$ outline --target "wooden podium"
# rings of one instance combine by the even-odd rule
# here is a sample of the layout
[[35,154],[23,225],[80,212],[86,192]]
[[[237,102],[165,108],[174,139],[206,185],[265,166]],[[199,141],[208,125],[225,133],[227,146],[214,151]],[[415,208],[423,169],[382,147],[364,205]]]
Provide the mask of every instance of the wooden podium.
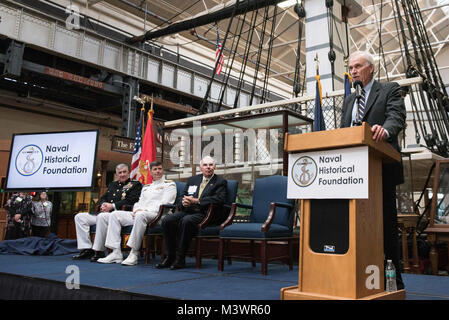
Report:
[[[302,134],[286,135],[284,149],[289,153],[299,153],[368,146],[368,199],[346,199],[348,220],[347,237],[348,245],[346,250],[343,254],[331,253],[318,253],[311,249],[311,201],[319,202],[320,200],[305,199],[301,200],[301,215],[299,265],[299,277],[298,286],[281,288],[281,300],[318,299],[322,300],[333,299],[405,299],[405,291],[386,292],[384,288],[384,268],[382,202],[382,162],[389,162],[400,161],[400,154],[386,142],[378,143],[372,140],[371,126],[363,122],[362,126]],[[378,286],[367,285],[372,276],[377,274],[373,267],[377,268]]]

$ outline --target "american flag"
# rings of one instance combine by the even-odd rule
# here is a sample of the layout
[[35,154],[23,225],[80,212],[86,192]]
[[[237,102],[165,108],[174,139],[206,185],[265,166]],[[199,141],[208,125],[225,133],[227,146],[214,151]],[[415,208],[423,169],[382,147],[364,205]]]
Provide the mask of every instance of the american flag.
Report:
[[[223,67],[224,61],[223,55],[221,51],[222,51],[222,43],[221,45],[218,29],[217,27],[217,37],[216,54],[215,58],[216,70],[216,74],[220,75]],[[218,66],[217,63],[217,59],[218,61]]]
[[133,153],[131,167],[131,172],[130,174],[131,180],[138,180],[140,175],[139,168],[140,159],[142,148],[143,126],[143,121],[145,108],[142,108],[141,111],[139,123],[136,134]]

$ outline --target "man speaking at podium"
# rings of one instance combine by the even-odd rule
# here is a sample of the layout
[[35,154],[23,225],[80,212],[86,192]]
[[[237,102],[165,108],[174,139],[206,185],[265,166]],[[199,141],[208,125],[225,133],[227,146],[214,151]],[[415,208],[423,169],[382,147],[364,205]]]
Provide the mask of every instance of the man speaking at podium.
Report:
[[[373,138],[376,142],[387,141],[398,151],[400,151],[397,135],[404,128],[406,115],[405,106],[401,94],[401,88],[396,82],[380,83],[374,80],[374,59],[369,53],[357,51],[351,54],[349,58],[349,71],[356,91],[344,99],[342,111],[341,127],[348,127],[367,122],[372,128]],[[395,264],[398,290],[403,289],[404,285],[400,273],[397,218],[396,197],[396,185],[404,182],[402,163],[382,165],[383,213],[384,247],[385,259],[391,259]]]

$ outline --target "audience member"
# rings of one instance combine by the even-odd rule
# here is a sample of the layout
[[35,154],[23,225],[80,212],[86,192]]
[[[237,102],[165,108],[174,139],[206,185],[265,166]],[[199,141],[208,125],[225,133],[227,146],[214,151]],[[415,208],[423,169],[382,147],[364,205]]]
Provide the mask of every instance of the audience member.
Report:
[[52,203],[48,200],[48,196],[46,192],[41,192],[37,194],[37,201],[33,201],[33,214],[31,218],[32,235],[40,237],[46,237],[50,227],[51,223],[51,215],[53,206]]
[[16,239],[30,236],[31,227],[32,207],[32,197],[28,193],[24,192],[14,193],[10,199],[9,198],[4,208],[7,210],[7,226],[6,231],[5,240],[12,240]]

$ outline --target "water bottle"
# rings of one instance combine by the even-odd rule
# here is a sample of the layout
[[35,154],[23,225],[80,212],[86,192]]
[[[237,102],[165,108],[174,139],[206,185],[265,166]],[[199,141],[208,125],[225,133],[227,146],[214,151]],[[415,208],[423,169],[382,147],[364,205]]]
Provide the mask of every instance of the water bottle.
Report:
[[392,292],[397,291],[396,276],[396,272],[394,264],[393,265],[392,260],[387,260],[386,269],[385,267],[386,285],[386,291],[388,292]]

